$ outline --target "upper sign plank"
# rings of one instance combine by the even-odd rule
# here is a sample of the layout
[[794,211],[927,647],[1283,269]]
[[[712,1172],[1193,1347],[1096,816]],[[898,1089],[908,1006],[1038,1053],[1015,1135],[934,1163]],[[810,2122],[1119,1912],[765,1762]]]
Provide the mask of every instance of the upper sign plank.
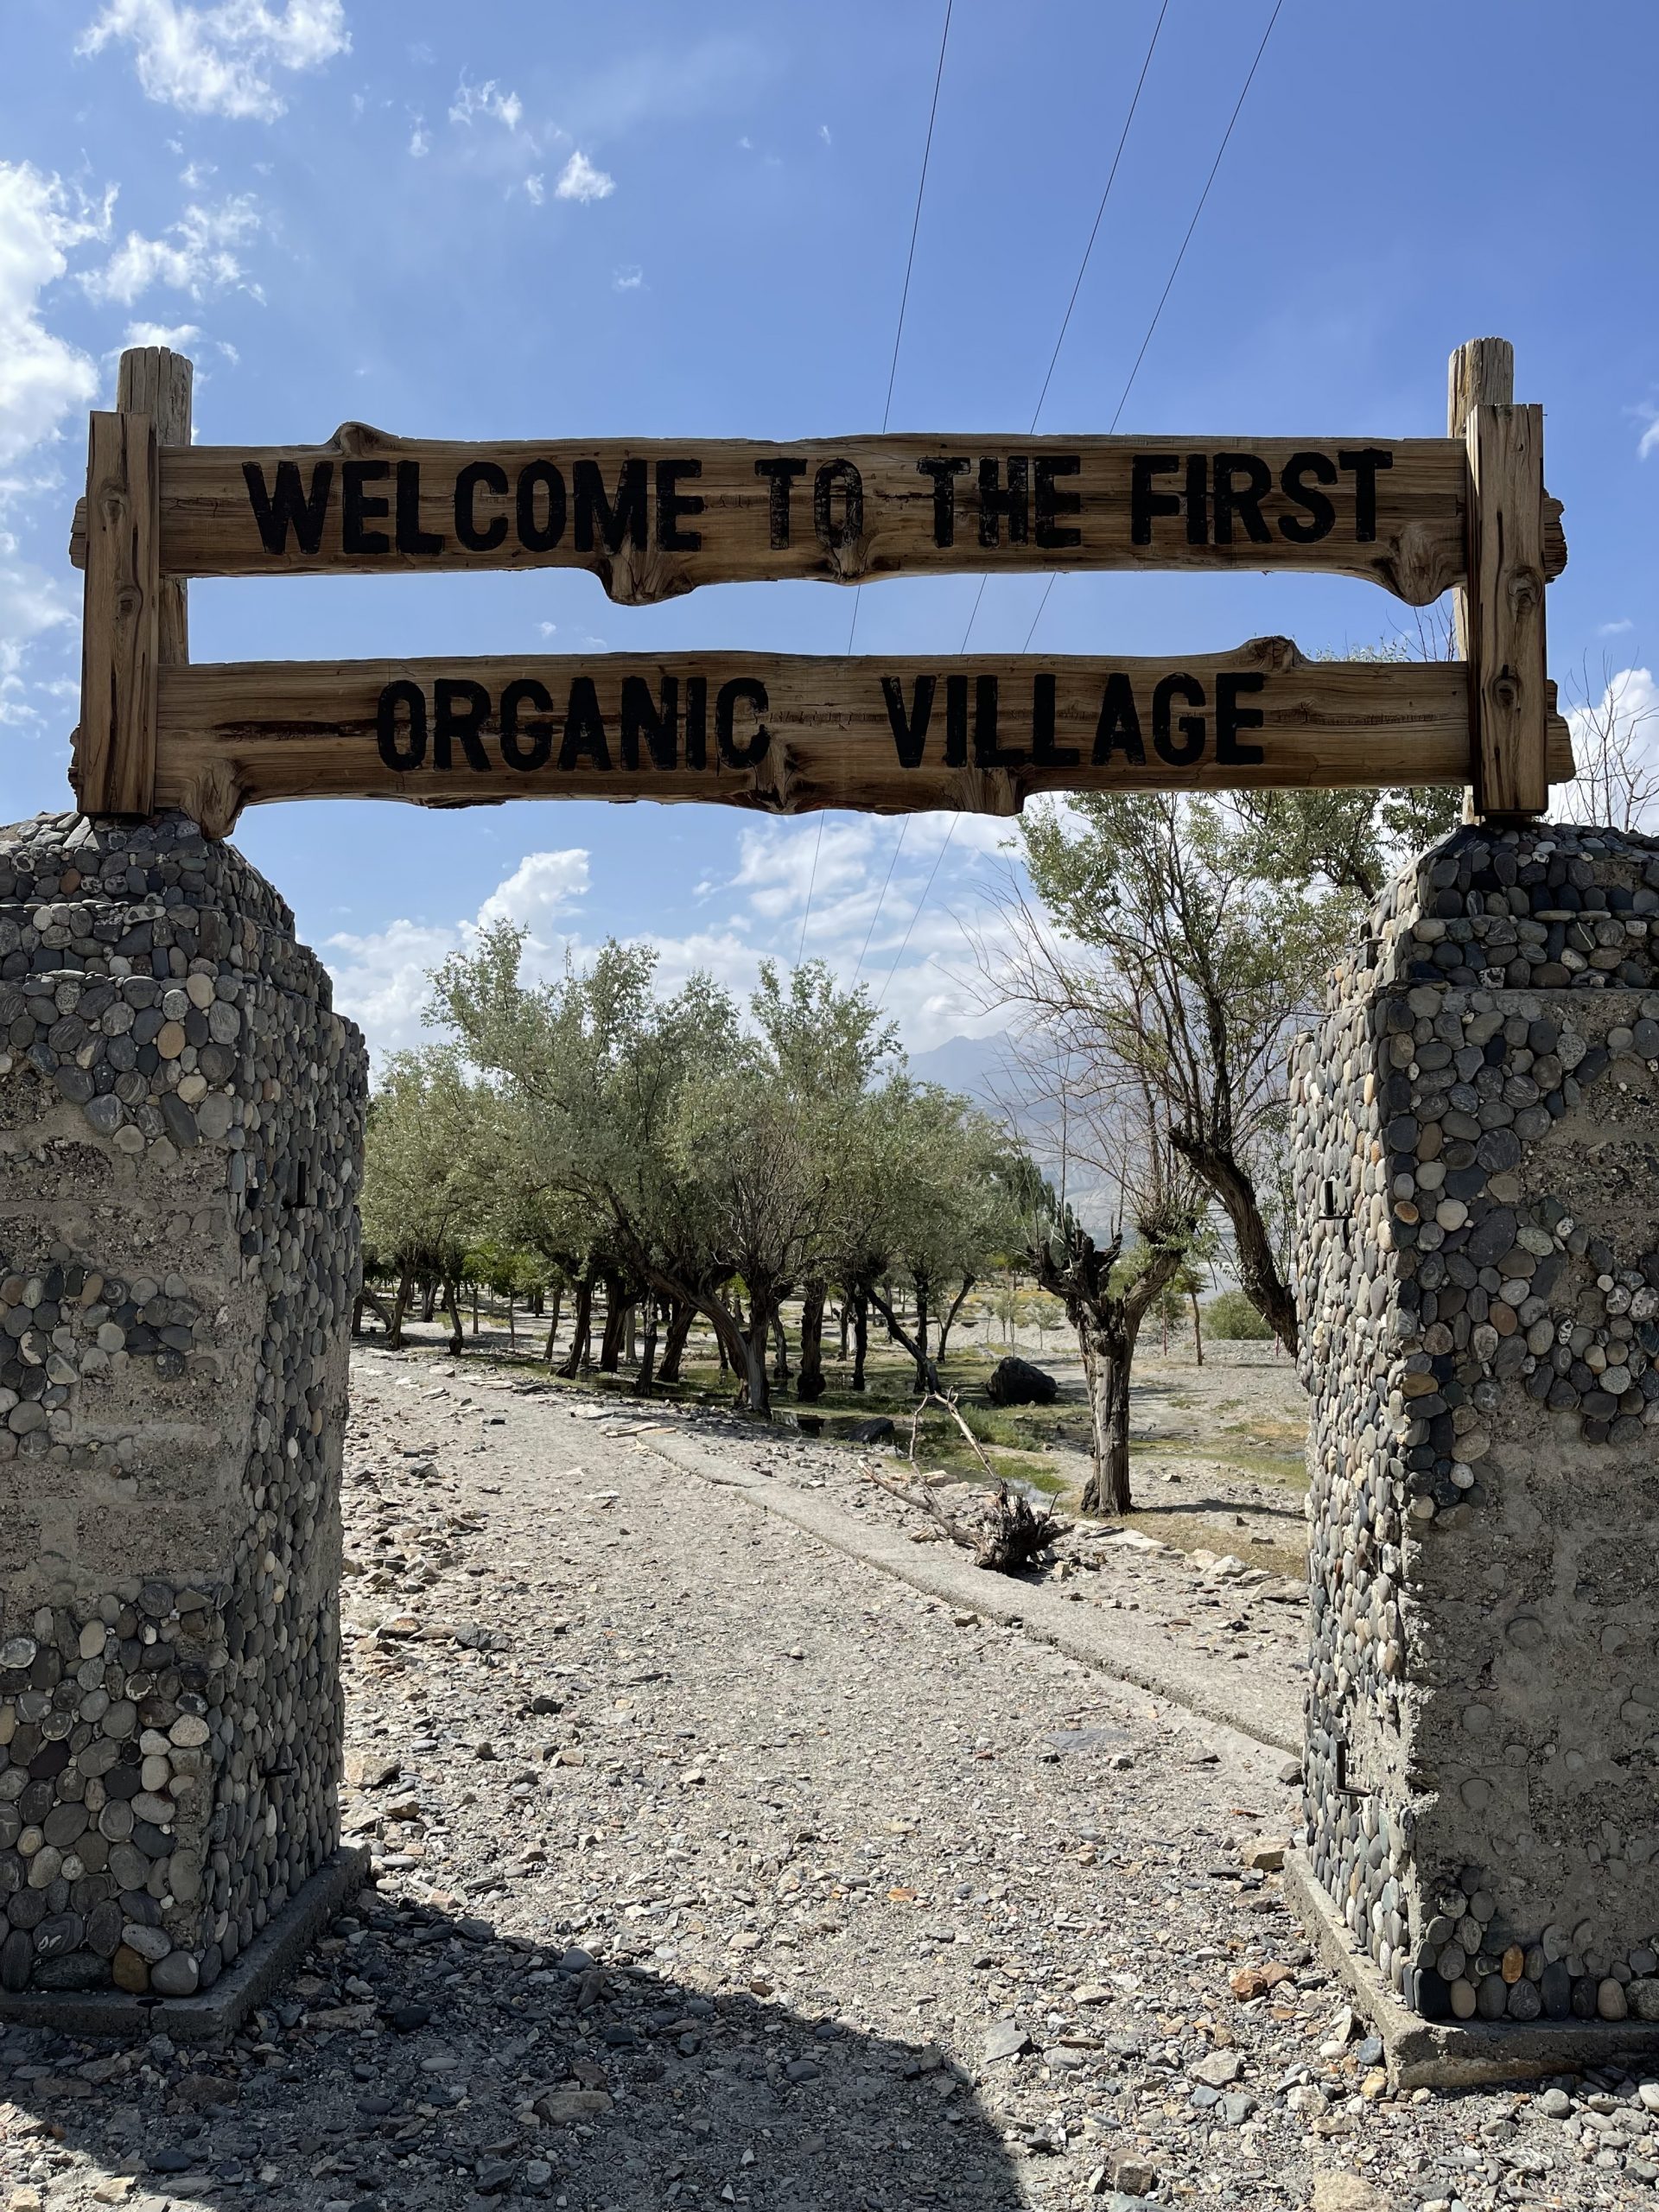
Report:
[[[1463,442],[1451,439],[1026,438],[896,435],[779,445],[734,441],[483,445],[413,442],[350,423],[321,448],[163,448],[160,460],[162,569],[173,575],[569,566],[590,569],[618,602],[660,601],[709,582],[810,577],[854,584],[926,571],[1222,568],[1319,569],[1370,579],[1409,603],[1427,604],[1465,575],[1466,464]],[[1565,563],[1557,505],[1546,501],[1546,562],[1551,575]]]

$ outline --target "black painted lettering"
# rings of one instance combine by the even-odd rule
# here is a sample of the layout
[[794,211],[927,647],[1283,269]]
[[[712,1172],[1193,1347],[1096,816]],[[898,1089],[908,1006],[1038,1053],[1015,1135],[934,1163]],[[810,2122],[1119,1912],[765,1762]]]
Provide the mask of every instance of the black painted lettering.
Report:
[[1182,500],[1185,515],[1186,543],[1194,545],[1205,545],[1210,542],[1209,517],[1209,467],[1207,455],[1200,452],[1187,455],[1185,468],[1185,489]]
[[[610,772],[613,766],[603,721],[593,678],[579,676],[571,683],[568,709],[557,766],[561,772],[571,771],[585,757],[597,771]],[[578,472],[584,464],[576,463]]]
[[946,676],[946,732],[945,766],[953,768],[965,767],[967,761],[968,718],[968,679],[965,674],[953,673]]
[[649,683],[640,676],[629,676],[623,680],[620,707],[620,750],[624,768],[637,770],[640,763],[639,740],[643,734],[655,768],[672,771],[677,765],[679,708],[678,677],[664,675],[661,680],[660,703],[653,698]]
[[793,480],[804,474],[806,464],[804,459],[785,457],[758,460],[754,464],[755,475],[769,480],[769,543],[773,550],[786,548],[791,543],[791,496]]
[[916,465],[918,472],[933,479],[934,541],[936,547],[947,548],[954,544],[955,524],[955,478],[969,470],[972,463],[967,456],[922,459]]
[[702,537],[700,531],[681,531],[678,526],[679,517],[702,514],[704,504],[701,495],[679,493],[676,488],[679,479],[698,479],[702,473],[702,462],[695,458],[659,461],[656,466],[657,544],[661,550],[688,551],[701,550]]
[[487,772],[490,765],[480,735],[491,710],[490,695],[485,686],[472,679],[438,678],[434,685],[433,762],[435,768],[447,772],[453,766],[452,744],[458,742],[469,768],[477,772]]
[[538,460],[527,464],[519,473],[516,487],[516,522],[518,542],[529,551],[546,551],[554,549],[562,540],[567,520],[566,491],[563,474],[551,461]]
[[1121,752],[1129,765],[1144,766],[1146,756],[1137,704],[1129,677],[1124,671],[1113,671],[1106,681],[1091,757],[1092,766],[1107,766],[1114,753]]
[[420,462],[413,459],[402,459],[396,465],[396,543],[398,552],[429,557],[442,551],[445,542],[442,535],[423,530],[420,520]]
[[998,741],[999,680],[995,675],[982,674],[975,677],[974,762],[979,768],[1006,768],[1023,765],[1027,757],[1024,748],[1000,747]]
[[1337,481],[1338,469],[1328,455],[1316,451],[1304,451],[1293,454],[1281,473],[1281,485],[1285,495],[1304,511],[1304,514],[1282,516],[1278,524],[1281,534],[1289,541],[1299,543],[1316,543],[1329,534],[1335,524],[1335,505],[1322,492],[1311,488],[1306,480],[1311,476],[1318,484],[1332,485]]
[[1240,744],[1236,740],[1239,730],[1262,728],[1265,718],[1261,709],[1239,706],[1239,695],[1261,693],[1265,679],[1260,671],[1218,674],[1217,680],[1216,714],[1216,759],[1218,765],[1238,766],[1261,764],[1266,757],[1262,747]]
[[[766,756],[770,743],[770,732],[761,717],[767,709],[768,696],[766,686],[755,678],[734,678],[722,685],[716,697],[715,714],[716,736],[721,760],[734,768],[754,767]],[[740,750],[734,740],[734,720],[738,704],[747,704],[755,716],[753,732],[745,747]]]
[[509,491],[506,472],[497,463],[482,460],[467,464],[457,474],[454,493],[454,524],[456,537],[462,545],[471,550],[488,551],[501,544],[508,532],[505,515],[497,514],[481,526],[477,520],[475,505],[477,491],[481,487],[500,497]]
[[349,555],[367,556],[388,553],[391,542],[386,532],[368,528],[370,521],[387,517],[391,509],[387,499],[366,493],[366,484],[385,479],[390,473],[386,461],[349,460],[343,463],[341,471],[342,490],[341,542],[343,551]]
[[685,765],[688,770],[702,771],[707,765],[707,679],[701,676],[693,676],[687,678],[685,715]]
[[1172,730],[1172,702],[1177,696],[1190,705],[1202,708],[1205,702],[1202,685],[1191,675],[1177,671],[1163,677],[1154,688],[1152,702],[1152,721],[1154,748],[1162,759],[1172,766],[1186,766],[1198,761],[1204,752],[1206,734],[1205,718],[1201,714],[1181,715],[1173,725],[1180,734],[1179,741]]
[[262,543],[268,553],[277,556],[285,553],[290,527],[302,553],[315,556],[319,551],[334,474],[333,461],[322,461],[313,465],[309,493],[302,493],[298,464],[291,460],[276,462],[274,490],[268,492],[261,467],[254,461],[244,462],[243,471]]
[[[503,690],[500,704],[500,747],[504,761],[515,770],[528,772],[545,767],[551,753],[553,702],[543,686],[534,678],[512,680]],[[533,709],[535,718],[520,721],[520,709],[525,706]]]
[[1153,488],[1153,478],[1174,474],[1181,468],[1179,456],[1172,454],[1136,454],[1131,461],[1131,543],[1148,546],[1153,541],[1153,522],[1157,518],[1180,512],[1183,502],[1175,495]]
[[906,714],[901,678],[884,676],[881,687],[900,765],[907,770],[921,766],[936,690],[935,676],[920,675],[913,679],[912,707]]
[[1039,547],[1055,549],[1076,546],[1081,543],[1081,530],[1058,523],[1058,516],[1081,512],[1081,494],[1076,492],[1057,490],[1055,478],[1077,476],[1081,467],[1077,454],[1038,455],[1034,469],[1034,537]]
[[1376,474],[1392,467],[1393,455],[1389,449],[1376,448],[1338,451],[1337,458],[1339,469],[1355,474],[1355,540],[1361,543],[1373,542],[1376,537]]
[[[425,696],[420,686],[410,679],[398,679],[383,687],[378,708],[378,753],[386,767],[401,773],[422,766],[427,755],[428,724]],[[406,719],[406,734],[400,744],[398,708],[403,708]]]
[[[824,551],[844,553],[850,550],[863,532],[863,499],[861,471],[851,461],[840,458],[819,467],[814,480],[813,505],[815,532]],[[838,531],[833,522],[833,493],[839,486],[842,495],[842,518]]]
[[1258,456],[1247,454],[1222,452],[1214,456],[1213,525],[1215,543],[1230,544],[1234,542],[1233,521],[1236,516],[1243,523],[1249,541],[1258,543],[1270,542],[1271,531],[1261,512],[1260,499],[1272,490],[1272,472]]
[[641,458],[630,458],[621,464],[614,502],[607,495],[598,463],[590,460],[575,461],[572,472],[575,507],[574,543],[579,551],[594,550],[596,524],[606,548],[614,554],[626,542],[642,550],[647,543],[647,494],[645,461]]
[[1077,765],[1080,756],[1076,747],[1058,747],[1055,744],[1057,677],[1051,672],[1040,672],[1033,678],[1033,736],[1031,757],[1034,766],[1047,768],[1067,768]]
[[1006,490],[1001,486],[999,463],[994,459],[982,459],[978,470],[979,517],[979,543],[983,548],[1000,544],[1001,519],[1007,518],[1010,543],[1022,543],[1027,541],[1029,514],[1029,465],[1026,456],[1009,455],[1007,465],[1007,480]]

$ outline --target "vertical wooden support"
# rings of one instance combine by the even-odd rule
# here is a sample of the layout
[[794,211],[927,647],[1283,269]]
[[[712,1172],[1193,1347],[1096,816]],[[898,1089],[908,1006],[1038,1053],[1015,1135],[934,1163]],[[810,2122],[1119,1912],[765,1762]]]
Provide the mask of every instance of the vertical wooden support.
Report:
[[[155,424],[157,448],[188,447],[192,440],[193,365],[188,358],[163,347],[128,349],[120,358],[117,403],[119,411],[149,416]],[[188,588],[183,578],[162,578],[157,617],[157,656],[160,665],[175,665],[188,662]]]
[[1546,753],[1548,706],[1546,646],[1541,408],[1513,404],[1513,351],[1503,339],[1480,339],[1457,349],[1448,367],[1448,433],[1465,437],[1468,458],[1467,588],[1453,600],[1459,650],[1469,665],[1472,787],[1466,812],[1471,818],[1541,815],[1548,804]]
[[156,734],[158,609],[160,599],[159,487],[155,426],[148,414],[93,412],[90,418],[80,720],[71,771],[81,810],[85,814],[147,814],[152,811]]

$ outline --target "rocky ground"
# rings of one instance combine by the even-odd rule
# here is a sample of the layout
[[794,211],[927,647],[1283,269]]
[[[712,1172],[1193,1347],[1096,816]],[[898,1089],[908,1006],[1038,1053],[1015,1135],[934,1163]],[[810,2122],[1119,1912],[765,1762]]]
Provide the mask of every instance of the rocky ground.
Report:
[[[923,1534],[922,1516],[869,1484],[844,1451],[433,1359],[362,1354],[347,1466],[348,1833],[372,1847],[375,1878],[228,2050],[176,2050],[164,2036],[123,2052],[14,2027],[0,2034],[0,2207],[419,2208],[537,2201],[579,2212],[747,2204],[772,2212],[1012,2212],[1134,2200],[1375,2210],[1641,2203],[1659,2176],[1659,2085],[1615,2075],[1510,2092],[1392,2099],[1370,2045],[1304,1945],[1270,1868],[1295,1806],[1283,1752],[1133,1689],[964,1604],[946,1604],[760,1509],[768,1492],[810,1496],[857,1547],[861,1522]],[[1082,1537],[1065,1544],[1053,1587],[1106,1615],[1137,1609],[1248,1700],[1249,1677],[1293,1691],[1300,1625],[1268,1574]]]

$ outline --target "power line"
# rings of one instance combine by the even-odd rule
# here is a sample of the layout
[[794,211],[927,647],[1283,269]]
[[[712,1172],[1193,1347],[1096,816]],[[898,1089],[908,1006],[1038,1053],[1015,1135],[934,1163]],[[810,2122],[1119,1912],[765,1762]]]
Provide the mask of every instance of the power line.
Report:
[[[1162,0],[1104,187],[1033,414],[1028,435],[1034,435],[1052,377],[1082,287],[1140,99],[1168,9],[1169,0]],[[962,649],[964,652],[985,592],[987,578],[982,575],[964,633]]]
[[[884,435],[888,428],[926,181],[954,0],[946,0],[939,49],[913,215],[881,426]],[[821,810],[797,959],[798,968],[803,957],[823,835],[824,810]],[[850,656],[856,631],[861,594],[861,585],[855,586],[847,649]]]
[[[1107,435],[1115,432],[1163,312],[1248,94],[1285,1],[1276,0],[1196,207],[1111,419]],[[1033,636],[1058,578],[1058,572],[1049,577],[1021,650],[1028,652]]]
[[[1028,435],[1034,435],[1088,268],[1167,11],[1170,0],[1162,0],[1129,104],[1104,186],[1033,413]],[[924,890],[910,920],[878,1002],[881,1005],[952,840],[960,815],[953,817]],[[963,634],[961,651],[965,653],[988,580],[982,575]],[[893,872],[892,862],[864,944],[866,952]],[[908,823],[907,817],[893,858],[895,863]]]

